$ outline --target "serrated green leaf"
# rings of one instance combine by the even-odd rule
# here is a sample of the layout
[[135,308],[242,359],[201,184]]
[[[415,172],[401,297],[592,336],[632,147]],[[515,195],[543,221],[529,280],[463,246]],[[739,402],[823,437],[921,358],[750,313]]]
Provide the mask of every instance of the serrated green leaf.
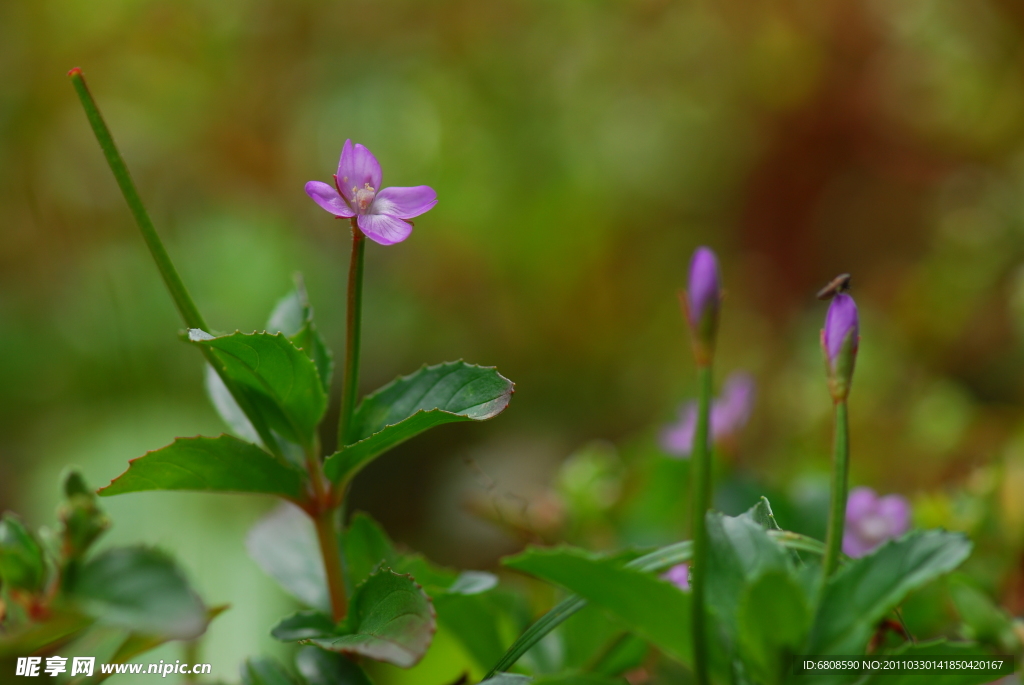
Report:
[[8,587],[31,592],[36,592],[42,589],[47,577],[46,564],[42,548],[34,535],[25,527],[17,516],[7,511],[0,520],[0,581]]
[[358,511],[353,517],[342,539],[349,585],[352,586],[382,566],[388,567],[399,573],[410,574],[434,602],[438,622],[460,641],[472,657],[485,669],[501,655],[504,646],[497,625],[498,621],[495,609],[488,600],[476,596],[493,588],[498,582],[493,574],[477,571],[464,571],[460,573],[434,565],[421,555],[400,553],[382,528],[367,514]]
[[330,652],[314,647],[305,647],[299,650],[296,659],[296,664],[300,673],[305,679],[309,685],[373,685],[368,677],[360,667],[342,655]]
[[[947,671],[941,673],[931,672],[926,675],[912,671],[887,671],[871,673],[862,685],[920,685],[925,682],[929,685],[981,685],[999,679],[990,673],[962,669]],[[981,656],[988,659],[987,652],[974,643],[950,643],[944,640],[933,641],[907,645],[890,653],[899,655],[920,656],[923,660],[931,656],[954,659],[964,659]]]
[[257,446],[227,435],[216,437],[177,438],[172,444],[130,461],[129,469],[100,491],[100,495],[107,496],[149,490],[180,490],[271,494],[295,500],[301,499],[305,494],[303,476],[296,470],[285,466]]
[[273,629],[274,636],[284,640],[304,640],[331,651],[362,656],[406,668],[410,668],[420,661],[432,641],[436,626],[434,609],[429,598],[411,577],[382,569],[356,588],[350,600],[348,616],[341,625],[332,626],[329,618],[316,612],[301,612],[285,619]]
[[298,685],[298,682],[291,673],[275,660],[267,658],[250,658],[243,663],[241,669],[241,678],[243,685]]
[[72,594],[85,611],[104,623],[126,628],[134,632],[164,636],[175,639],[192,639],[203,633],[208,623],[206,608],[190,587],[182,572],[169,556],[155,549],[143,547],[127,547],[108,550],[83,564],[72,588]]
[[452,422],[488,420],[506,409],[514,390],[514,384],[502,376],[492,367],[482,367],[459,362],[451,362],[423,368],[413,374],[399,378],[363,399],[354,414],[349,444],[326,460],[325,469],[327,476],[336,483],[348,480],[373,459],[389,449],[432,427]]
[[789,574],[783,571],[773,570],[765,573],[746,586],[738,607],[738,653],[758,682],[770,683],[782,683],[785,679],[788,657],[799,652],[810,629],[812,614],[807,602],[805,592]]
[[898,605],[910,592],[951,571],[967,558],[973,545],[961,534],[932,530],[911,532],[898,540],[887,542],[869,555],[850,561],[831,578],[824,589],[811,635],[808,654],[861,654],[878,622]]
[[307,610],[297,612],[281,620],[271,629],[271,635],[276,639],[286,642],[293,642],[307,640],[314,638],[329,638],[344,630],[337,628],[333,620],[325,614],[314,610]]
[[316,429],[326,409],[327,397],[314,362],[282,334],[259,333],[245,334],[241,332],[215,337],[197,329],[189,329],[189,340],[195,345],[211,349],[223,363],[228,374],[272,429],[291,441],[307,447],[313,445]]
[[246,540],[246,546],[250,555],[263,571],[276,580],[286,592],[305,605],[324,612],[330,612],[330,601],[321,551],[313,523],[303,511],[291,504],[282,504],[258,522],[250,531]]
[[282,332],[298,348],[304,352],[314,363],[320,376],[324,391],[329,393],[333,370],[333,357],[315,326],[313,309],[310,305],[302,277],[296,274],[296,288],[278,302],[267,323],[267,332]]
[[673,586],[648,573],[625,566],[622,561],[601,558],[578,549],[561,547],[553,549],[532,549],[502,562],[506,565],[559,585],[615,615],[633,630],[684,663],[689,663],[691,655],[690,597]]

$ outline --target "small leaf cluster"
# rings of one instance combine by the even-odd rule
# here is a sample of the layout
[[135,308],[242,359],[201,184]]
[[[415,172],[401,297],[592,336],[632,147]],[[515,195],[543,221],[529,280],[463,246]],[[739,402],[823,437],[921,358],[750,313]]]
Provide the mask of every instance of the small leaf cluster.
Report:
[[56,529],[29,530],[16,515],[9,512],[0,517],[0,672],[13,673],[15,659],[30,654],[44,656],[59,654],[62,648],[98,630],[118,630],[121,637],[117,646],[106,658],[106,663],[123,663],[170,640],[191,640],[202,634],[213,617],[225,607],[208,608],[197,595],[172,557],[158,549],[142,546],[116,547],[94,552],[94,545],[111,523],[78,472],[71,472],[64,479],[64,499],[58,511],[59,522]]

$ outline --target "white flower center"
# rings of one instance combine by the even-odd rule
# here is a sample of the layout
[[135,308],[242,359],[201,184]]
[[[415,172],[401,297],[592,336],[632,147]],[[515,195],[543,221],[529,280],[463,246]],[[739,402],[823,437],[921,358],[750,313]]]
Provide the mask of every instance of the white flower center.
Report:
[[888,520],[882,516],[874,515],[869,515],[860,520],[858,528],[860,535],[864,540],[873,543],[878,543],[883,541],[889,537],[890,533],[890,528]]
[[376,191],[369,183],[365,183],[364,188],[360,189],[355,187],[352,188],[353,199],[353,203],[357,211],[362,214],[366,212],[373,202]]

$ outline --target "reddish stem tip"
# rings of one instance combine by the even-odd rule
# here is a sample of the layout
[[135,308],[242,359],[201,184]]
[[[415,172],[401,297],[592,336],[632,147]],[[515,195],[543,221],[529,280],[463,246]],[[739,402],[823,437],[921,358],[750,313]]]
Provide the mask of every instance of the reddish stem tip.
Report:
[[79,67],[75,67],[71,69],[70,69],[67,75],[70,77],[79,76],[81,76],[81,70]]

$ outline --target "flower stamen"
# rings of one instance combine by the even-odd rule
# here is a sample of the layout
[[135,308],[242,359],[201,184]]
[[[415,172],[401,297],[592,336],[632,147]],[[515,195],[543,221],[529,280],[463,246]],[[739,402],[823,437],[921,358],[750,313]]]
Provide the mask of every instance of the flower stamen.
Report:
[[375,189],[369,183],[365,183],[364,188],[360,189],[356,187],[352,187],[353,200],[356,210],[360,213],[366,213],[366,211],[372,203],[375,197]]

